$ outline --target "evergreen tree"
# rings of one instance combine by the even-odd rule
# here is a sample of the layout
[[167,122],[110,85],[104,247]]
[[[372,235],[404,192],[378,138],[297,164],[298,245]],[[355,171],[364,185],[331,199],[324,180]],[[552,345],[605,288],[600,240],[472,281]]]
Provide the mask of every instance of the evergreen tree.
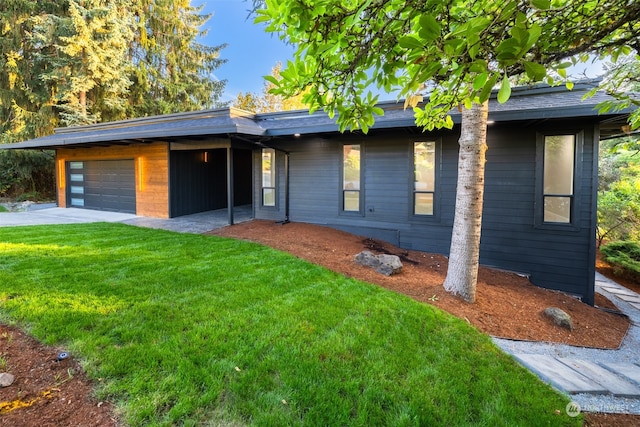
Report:
[[224,46],[209,47],[196,42],[203,33],[201,28],[210,16],[200,14],[201,8],[191,7],[191,0],[135,0],[131,3],[120,0],[5,0],[0,3],[0,143],[15,142],[53,133],[54,127],[84,124],[150,115],[209,108],[217,105],[225,83],[214,80],[212,72],[225,61],[219,59],[219,51]]
[[71,126],[95,123],[103,120],[123,119],[125,112],[126,98],[131,82],[128,77],[131,66],[127,59],[127,51],[133,38],[132,27],[133,17],[120,1],[86,0],[79,3],[74,0],[69,0],[68,16],[58,16],[50,14],[36,16],[33,21],[37,22],[32,37],[32,45],[45,47],[40,60],[47,64],[53,65],[44,70],[38,77],[42,81],[46,82],[51,92],[52,100],[58,111],[60,126]]
[[[191,7],[191,0],[93,0],[1,0],[0,5],[0,143],[17,142],[51,134],[55,127],[79,125],[142,116],[209,108],[217,105],[225,83],[214,80],[212,72],[225,61],[219,59],[219,51],[224,46],[210,47],[197,43],[198,37],[205,34],[200,29],[210,16],[200,14],[201,8]],[[52,168],[52,153],[25,152],[25,158],[35,165],[46,163]],[[11,180],[0,177],[0,187],[19,193],[15,183],[21,181],[12,175]],[[6,173],[16,159],[3,151],[0,155],[0,165]]]
[[57,120],[50,89],[45,81],[41,80],[39,76],[55,65],[42,60],[50,50],[50,46],[40,46],[32,44],[32,35],[40,15],[61,15],[65,13],[65,4],[54,0],[34,2],[29,0],[8,0],[0,3],[0,143],[15,142],[52,133],[57,124]]
[[225,81],[216,81],[212,72],[226,61],[219,58],[219,52],[225,45],[212,47],[199,44],[197,38],[207,33],[200,28],[211,16],[199,14],[203,8],[190,6],[191,0],[137,0],[134,7],[137,20],[136,36],[130,52],[130,58],[135,67],[129,101],[130,117],[163,114],[209,108],[221,105],[219,101],[225,85]]

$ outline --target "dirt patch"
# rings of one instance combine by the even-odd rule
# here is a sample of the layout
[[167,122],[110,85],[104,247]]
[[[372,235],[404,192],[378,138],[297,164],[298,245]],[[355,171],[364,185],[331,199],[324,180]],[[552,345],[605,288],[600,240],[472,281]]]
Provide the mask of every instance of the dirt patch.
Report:
[[[540,288],[530,283],[528,279],[513,273],[481,267],[479,272],[476,303],[470,304],[446,292],[442,286],[447,268],[447,258],[441,255],[400,249],[390,244],[320,226],[298,223],[279,225],[270,221],[256,220],[213,231],[213,234],[255,241],[290,253],[345,275],[363,280],[409,296],[419,301],[439,307],[472,324],[483,332],[494,336],[522,340],[548,341],[580,346],[604,348],[617,348],[628,330],[629,322],[627,318],[589,306],[572,297],[560,292]],[[358,265],[353,260],[354,256],[363,250],[400,255],[404,265],[402,273],[390,277],[384,276],[371,269]],[[559,307],[572,316],[575,328],[569,331],[557,326],[543,316],[542,311],[549,306]],[[595,305],[615,310],[615,305],[599,294]]]
[[118,425],[113,413],[113,406],[107,402],[100,402],[92,396],[93,383],[88,380],[82,370],[80,364],[71,356],[58,362],[58,356],[63,350],[45,346],[15,328],[0,324],[0,372],[7,371],[15,376],[15,382],[11,385],[0,389],[0,426],[42,427],[81,426],[112,427]]

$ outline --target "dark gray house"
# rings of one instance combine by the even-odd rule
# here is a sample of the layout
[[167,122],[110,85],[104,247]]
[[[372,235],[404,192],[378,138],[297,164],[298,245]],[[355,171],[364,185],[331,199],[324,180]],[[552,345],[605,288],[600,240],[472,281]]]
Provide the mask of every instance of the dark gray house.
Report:
[[[287,220],[320,224],[391,242],[403,248],[448,254],[454,211],[460,114],[454,113],[455,129],[425,132],[415,126],[412,111],[405,111],[401,103],[381,103],[385,112],[366,135],[358,131],[340,134],[334,121],[321,112],[309,115],[306,111],[254,114],[231,108],[169,115],[57,130],[54,135],[1,148],[55,149],[57,162],[58,206],[126,211],[145,216],[172,217],[226,207],[232,223],[234,206],[251,204],[255,218],[277,221]],[[539,286],[564,291],[593,304],[594,292],[598,141],[620,133],[628,114],[599,115],[593,107],[607,97],[601,94],[582,100],[590,85],[578,84],[572,91],[544,86],[515,89],[510,100],[503,105],[491,100],[481,252],[481,264],[527,274]]]

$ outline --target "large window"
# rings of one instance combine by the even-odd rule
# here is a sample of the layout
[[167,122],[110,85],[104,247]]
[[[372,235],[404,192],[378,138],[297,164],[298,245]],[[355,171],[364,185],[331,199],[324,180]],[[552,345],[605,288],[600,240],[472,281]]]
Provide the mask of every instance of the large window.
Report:
[[574,163],[576,146],[576,135],[548,135],[544,137],[543,180],[543,222],[548,223],[571,223],[572,207],[574,203],[574,183],[575,167]]
[[262,150],[261,166],[262,186],[262,206],[276,206],[276,174],[275,151],[276,150],[268,148]]
[[415,215],[434,215],[435,177],[435,142],[414,142],[413,147],[414,168],[413,211]]
[[361,167],[361,148],[359,144],[353,144],[351,145],[344,145],[343,158],[343,210],[349,212],[359,212],[361,209],[360,195]]

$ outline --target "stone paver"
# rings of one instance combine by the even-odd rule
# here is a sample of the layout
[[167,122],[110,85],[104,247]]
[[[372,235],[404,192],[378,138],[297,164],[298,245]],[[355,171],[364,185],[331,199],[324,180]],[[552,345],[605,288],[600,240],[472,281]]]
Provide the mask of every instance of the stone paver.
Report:
[[603,285],[599,286],[604,290],[608,292],[616,295],[620,295],[637,296],[637,294],[631,290]]
[[[202,233],[229,225],[227,208],[167,219],[143,217],[130,214],[75,208],[64,208],[50,207],[34,211],[3,213],[0,217],[0,227],[7,226],[19,226],[65,224],[100,222],[118,222],[143,227],[155,228],[186,233]],[[234,207],[234,223],[247,221],[253,218],[253,211],[250,205]]]
[[617,297],[623,300],[628,302],[637,304],[640,303],[640,296],[636,295],[618,294],[616,294]]
[[640,397],[640,388],[636,386],[622,377],[592,362],[579,359],[563,357],[558,359],[564,364],[588,377],[602,386],[615,396],[636,398]]
[[632,363],[606,362],[601,364],[611,370],[630,379],[636,383],[640,385],[640,366],[636,365]]
[[640,295],[632,290],[628,289],[601,275],[596,273],[596,291],[611,299],[631,321],[631,326],[619,348],[612,350],[571,346],[564,344],[537,342],[521,342],[496,338],[492,338],[503,350],[513,355],[524,366],[557,389],[565,393],[586,412],[620,413],[640,415],[640,301]]
[[539,376],[565,392],[571,394],[585,393],[590,394],[605,394],[609,392],[606,388],[576,371],[553,357],[547,355],[535,354],[515,354],[514,357]]

